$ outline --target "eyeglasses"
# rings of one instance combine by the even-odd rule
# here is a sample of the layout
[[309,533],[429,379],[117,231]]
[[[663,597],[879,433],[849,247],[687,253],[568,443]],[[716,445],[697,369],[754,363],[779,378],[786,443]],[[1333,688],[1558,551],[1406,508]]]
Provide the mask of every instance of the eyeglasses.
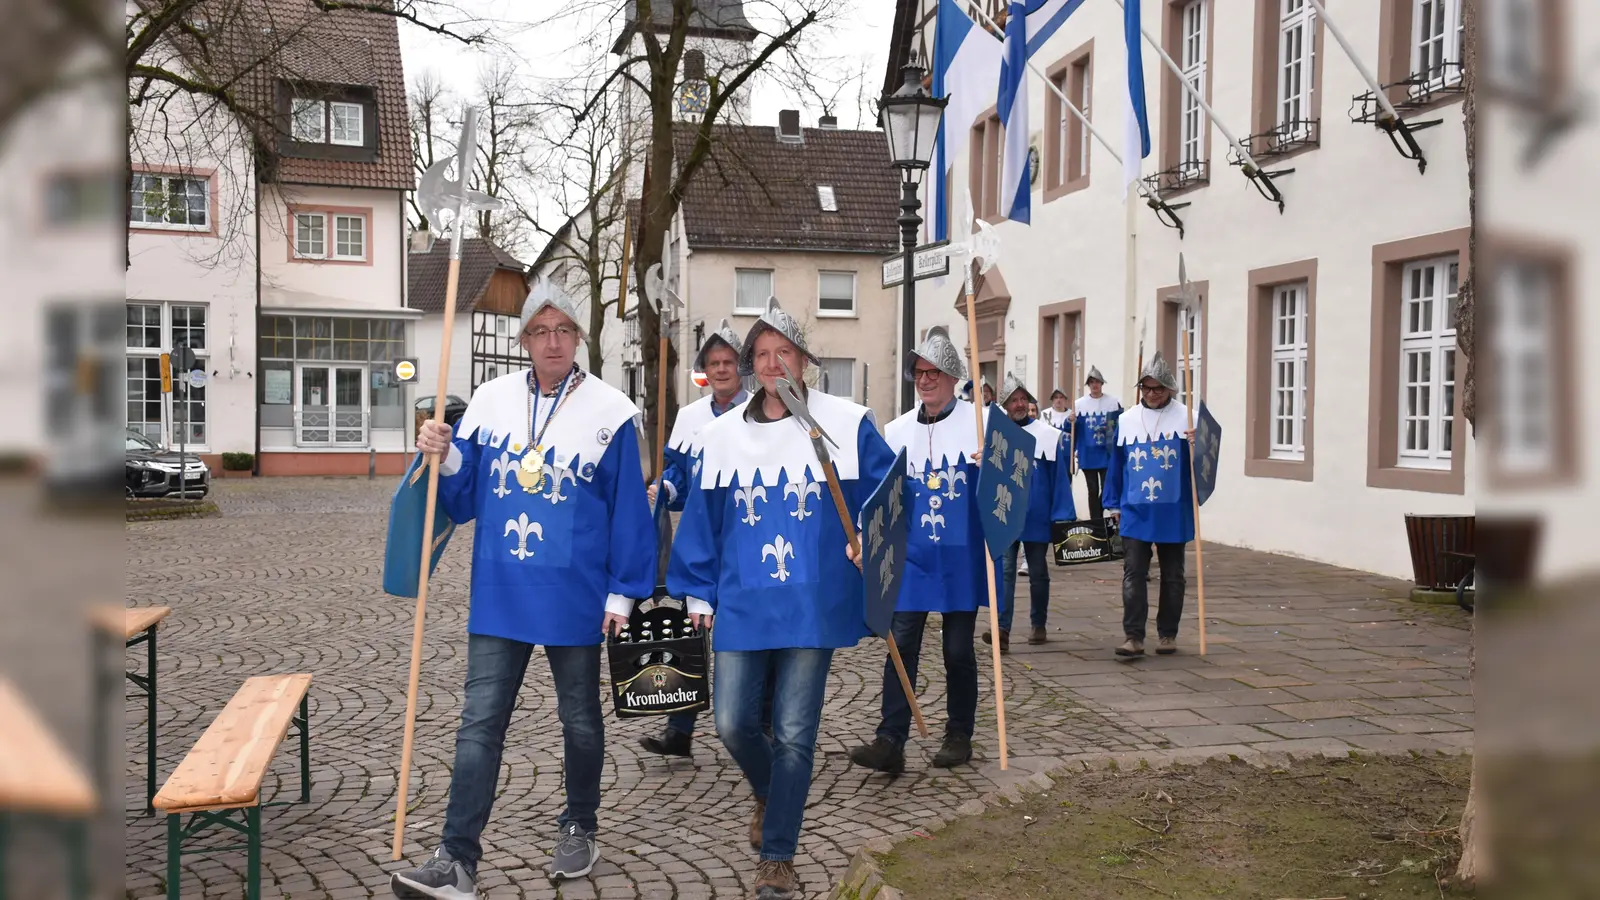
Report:
[[1169,392],[1167,387],[1157,384],[1141,384],[1140,387],[1143,390],[1148,392],[1152,391]]
[[931,368],[927,369],[913,369],[913,376],[914,381],[934,381],[941,372],[938,368]]
[[561,325],[554,328],[539,326],[528,330],[524,333],[536,341],[546,341],[553,335],[558,335],[564,339],[576,338],[578,330],[575,326],[567,325]]

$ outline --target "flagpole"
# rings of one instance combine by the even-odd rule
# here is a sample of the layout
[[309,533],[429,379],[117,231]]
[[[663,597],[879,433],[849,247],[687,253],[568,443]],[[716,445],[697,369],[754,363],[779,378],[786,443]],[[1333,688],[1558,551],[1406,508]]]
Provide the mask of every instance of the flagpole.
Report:
[[1340,29],[1328,14],[1321,0],[1309,0],[1319,18],[1336,40],[1365,82],[1388,117],[1396,121],[1400,120],[1400,115],[1375,77],[1359,57],[1354,49]]
[[[1187,428],[1191,435],[1187,438],[1190,454],[1190,481],[1194,520],[1198,602],[1199,644],[1201,657],[1206,655],[1206,624],[1203,555],[1200,522],[1200,508],[1197,486],[1195,444],[1192,434],[1194,427],[1194,409],[1192,404],[1186,404]],[[1191,336],[1188,327],[1183,327],[1183,347],[1185,382],[1189,387],[1189,398],[1193,401],[1198,393],[1198,386],[1193,379],[1190,357]]]

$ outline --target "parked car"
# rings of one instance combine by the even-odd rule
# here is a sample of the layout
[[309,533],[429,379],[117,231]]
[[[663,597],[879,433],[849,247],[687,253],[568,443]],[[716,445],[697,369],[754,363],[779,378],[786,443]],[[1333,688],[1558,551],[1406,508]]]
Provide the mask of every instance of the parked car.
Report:
[[[467,401],[455,395],[446,395],[444,422],[454,428],[465,413],[468,404]],[[429,395],[418,399],[415,404],[415,409],[420,419],[425,418],[431,418],[434,412],[435,396]]]
[[195,453],[184,456],[169,448],[164,448],[141,432],[127,428],[125,442],[125,495],[130,498],[176,497],[196,499],[205,497],[209,492],[211,473],[205,463]]

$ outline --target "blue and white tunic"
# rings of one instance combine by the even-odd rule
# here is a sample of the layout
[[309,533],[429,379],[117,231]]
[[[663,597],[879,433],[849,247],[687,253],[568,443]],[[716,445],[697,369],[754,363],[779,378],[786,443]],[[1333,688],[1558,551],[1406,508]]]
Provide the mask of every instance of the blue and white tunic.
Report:
[[1116,442],[1116,424],[1118,415],[1123,408],[1119,399],[1103,392],[1100,398],[1085,395],[1076,401],[1074,409],[1073,437],[1079,469],[1106,469],[1110,463],[1112,448]]
[[[534,493],[518,480],[519,464],[531,444],[529,371],[504,375],[480,386],[472,397],[441,468],[439,498],[445,512],[458,524],[477,519],[473,550],[468,632],[542,645],[579,646],[600,644],[606,609],[625,614],[632,610],[632,599],[653,594],[657,561],[657,537],[645,494],[633,401],[597,377],[584,377],[570,393],[543,435],[542,483]],[[542,429],[556,404],[552,398],[538,397],[534,415]]]
[[1047,543],[1052,540],[1051,523],[1057,521],[1071,522],[1076,519],[1075,503],[1073,497],[1069,454],[1066,447],[1066,433],[1038,419],[1030,418],[1026,424],[1018,423],[1035,438],[1034,467],[1027,518],[1020,541],[1030,543]]
[[933,423],[919,421],[922,405],[894,419],[884,431],[891,452],[906,451],[908,504],[910,511],[906,568],[896,608],[900,612],[972,612],[989,600],[985,585],[984,540],[977,494],[979,466],[972,458],[981,451],[972,403],[957,398]]
[[[862,576],[846,554],[847,541],[808,432],[792,416],[773,422],[756,422],[746,414],[763,396],[761,392],[707,426],[699,436],[698,489],[691,489],[675,537],[667,578],[668,594],[685,599],[690,612],[715,612],[714,649],[718,651],[849,647],[867,635]],[[807,406],[826,432],[843,445],[831,452],[848,511],[853,518],[895,461],[866,407],[814,390],[808,392]]]
[[1124,412],[1119,418],[1117,439],[1103,492],[1103,507],[1121,510],[1119,531],[1122,536],[1153,543],[1186,543],[1195,537],[1190,475],[1190,446],[1184,434],[1188,427],[1187,407],[1174,399],[1157,411],[1141,404]]
[[693,458],[697,455],[698,447],[695,440],[700,431],[718,417],[748,400],[748,393],[741,389],[725,407],[718,408],[714,395],[708,395],[680,409],[664,451],[665,469],[663,484],[668,500],[668,509],[680,513],[685,506],[686,494],[683,489],[690,481]]

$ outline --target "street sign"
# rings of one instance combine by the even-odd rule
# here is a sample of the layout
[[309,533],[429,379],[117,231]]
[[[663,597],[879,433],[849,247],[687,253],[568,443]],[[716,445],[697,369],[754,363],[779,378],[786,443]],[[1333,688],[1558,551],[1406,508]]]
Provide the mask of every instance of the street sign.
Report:
[[417,359],[413,358],[404,358],[396,361],[394,368],[396,380],[401,383],[415,383],[418,379]]
[[160,369],[161,393],[168,394],[173,392],[171,355],[164,353],[160,355]]
[[[915,280],[921,280],[932,277],[948,275],[950,270],[948,254],[945,249],[949,244],[948,239],[919,247],[914,251],[913,264]],[[886,288],[903,283],[904,253],[882,259],[882,286]]]
[[202,388],[206,385],[208,378],[208,373],[202,369],[195,369],[188,373],[189,385],[194,388]]

